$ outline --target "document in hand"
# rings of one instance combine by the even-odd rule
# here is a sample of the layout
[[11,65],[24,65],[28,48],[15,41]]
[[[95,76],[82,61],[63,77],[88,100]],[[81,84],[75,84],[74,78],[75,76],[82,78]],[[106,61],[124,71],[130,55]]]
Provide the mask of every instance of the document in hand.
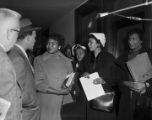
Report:
[[142,82],[144,82],[152,77],[152,75],[147,74],[147,72],[148,72],[152,69],[152,65],[148,55],[145,51],[144,53],[138,55],[134,58],[130,60],[127,62],[126,63],[131,74],[135,81]]
[[88,101],[89,101],[100,96],[105,94],[105,93],[101,84],[98,84],[96,85],[93,83],[94,79],[99,78],[99,74],[96,72],[91,74],[90,73],[89,78],[81,77],[80,80],[81,83],[86,96]]
[[0,98],[0,120],[4,120],[9,109],[11,104],[10,102],[2,98]]
[[66,76],[67,80],[65,85],[67,86],[65,87],[69,87],[74,79],[75,73],[72,73]]

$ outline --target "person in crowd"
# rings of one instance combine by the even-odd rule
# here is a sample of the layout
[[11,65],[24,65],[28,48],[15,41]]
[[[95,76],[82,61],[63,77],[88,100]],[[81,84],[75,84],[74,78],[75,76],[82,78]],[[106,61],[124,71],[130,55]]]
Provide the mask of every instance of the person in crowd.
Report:
[[[104,50],[104,47],[106,42],[106,38],[104,33],[90,33],[89,36],[89,40],[88,44],[89,50],[93,53],[91,57],[89,58],[91,59],[85,72],[87,72],[82,76],[89,77],[88,75],[95,72],[99,72],[98,73],[100,77],[100,78],[94,80],[93,84],[103,84],[103,87],[106,92],[114,91],[115,89],[116,84],[114,74],[115,76],[115,58],[109,53]],[[111,113],[109,112],[99,111],[95,110],[90,107],[90,103],[88,103],[87,112],[87,119],[90,120],[100,120],[98,119],[106,120],[114,120],[116,119],[116,115],[115,108]]]
[[[151,120],[152,118],[151,111],[152,113],[152,86],[151,88],[152,83],[152,79],[149,79],[145,82],[133,82],[135,81],[131,75],[127,67],[126,62],[133,59],[134,58],[141,53],[147,52],[151,62],[152,62],[152,51],[148,49],[144,48],[143,43],[143,33],[141,29],[138,29],[136,28],[129,31],[128,38],[129,50],[127,54],[124,54],[119,57],[118,58],[118,64],[120,68],[120,75],[121,79],[120,86],[120,96],[119,105],[118,120]],[[150,70],[147,74],[151,75]]]
[[32,24],[31,20],[27,18],[20,20],[21,31],[20,29],[20,31],[17,42],[13,49],[10,51],[9,56],[12,61],[15,68],[17,81],[19,84],[21,88],[22,96],[22,107],[23,111],[22,116],[23,120],[38,120],[39,118],[39,103],[36,91],[34,79],[34,71],[32,66],[26,53],[26,50],[32,50],[35,42],[36,32],[39,28],[37,27],[33,27]]
[[73,66],[75,73],[76,71],[75,84],[72,86],[74,86],[72,90],[72,92],[76,102],[77,102],[80,107],[78,108],[80,109],[79,112],[81,116],[81,118],[82,120],[86,119],[86,107],[87,109],[86,104],[87,102],[86,97],[84,93],[83,89],[79,80],[79,79],[81,75],[81,73],[79,69],[81,69],[81,66],[82,68],[84,63],[82,63],[87,61],[84,59],[87,53],[87,49],[86,47],[79,44],[76,44],[74,48],[73,53],[76,53],[74,54],[75,56],[75,61],[73,61]]
[[[6,115],[5,120],[21,120],[21,112],[22,108],[21,103],[21,95],[20,86],[18,86],[16,79],[16,75],[15,70],[12,63],[7,54],[7,53],[14,45],[17,39],[20,28],[19,21],[21,17],[21,16],[18,12],[5,8],[0,8],[0,97],[10,103],[10,107]],[[4,109],[5,108],[1,108],[1,115],[4,114],[2,109]]]
[[75,56],[75,60],[73,61],[73,65],[74,71],[78,71],[77,70],[79,67],[80,62],[82,61],[85,56],[87,51],[86,47],[79,44],[76,44],[73,49],[73,52]]
[[62,47],[64,42],[64,38],[61,35],[57,34],[53,34],[48,37],[48,41],[46,46],[47,50],[45,53],[35,58],[34,63],[35,70],[36,84],[37,89],[39,93],[40,101],[41,112],[40,115],[40,120],[61,120],[61,116],[60,114],[62,105],[67,103],[72,102],[72,98],[70,94],[71,86],[69,87],[64,87],[65,81],[67,75],[73,72],[71,61],[71,60],[63,55],[60,51],[61,47]]
[[71,45],[67,44],[64,49],[64,52],[65,56],[71,59],[73,59],[72,53],[72,49]]
[[[73,59],[72,63],[75,74],[74,79],[74,84],[73,84],[71,92],[70,92],[74,101],[74,102],[67,104],[63,105],[61,110],[62,120],[73,119],[85,120],[86,118],[85,119],[86,113],[85,113],[86,111],[85,102],[86,98],[85,100],[85,95],[83,94],[84,96],[80,95],[83,93],[82,87],[80,85],[79,78],[79,74],[77,70],[79,65],[78,65],[82,60],[85,55],[86,49],[84,46],[77,44],[72,47],[72,54],[73,58],[76,58],[74,59]],[[77,68],[76,66],[77,63]]]
[[83,59],[85,56],[87,52],[87,51],[86,47],[79,44],[75,44],[77,45],[74,45],[72,51],[74,52],[72,52],[75,59],[72,61],[73,68],[75,73],[76,73],[75,78],[75,84],[73,85],[72,92],[71,92],[73,97],[75,101],[79,101],[81,103],[85,100],[82,100],[82,96],[80,95],[83,91],[80,92],[81,87],[82,88],[80,83],[79,80],[79,79],[81,75],[79,72],[79,68],[81,67],[83,63]]

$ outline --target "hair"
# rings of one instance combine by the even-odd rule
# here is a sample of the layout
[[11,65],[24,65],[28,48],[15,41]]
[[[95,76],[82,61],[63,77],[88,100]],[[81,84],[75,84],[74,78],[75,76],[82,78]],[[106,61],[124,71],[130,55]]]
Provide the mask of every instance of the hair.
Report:
[[23,32],[22,34],[18,36],[18,40],[16,41],[20,41],[23,40],[26,36],[31,35],[32,35],[33,31],[26,31],[28,32]]
[[21,16],[18,12],[5,8],[0,8],[0,16],[1,20],[3,17],[4,19],[7,18],[11,17],[15,17],[19,19],[21,18]]
[[21,17],[21,16],[18,12],[5,8],[0,8],[0,27],[1,25],[0,30],[4,28],[1,27],[3,26],[12,18],[18,19],[18,21]]
[[90,34],[88,38],[90,39],[91,38],[95,39],[95,40],[100,46],[100,48],[103,52],[104,48],[102,44],[101,44],[100,40],[97,39],[94,35]]
[[67,50],[68,49],[72,50],[72,49],[71,45],[67,44],[64,49]]
[[138,35],[140,40],[143,41],[143,31],[142,30],[138,28],[135,28],[131,30],[128,32],[128,37],[133,34],[137,34]]
[[87,52],[87,50],[82,48],[81,46],[77,46],[75,50],[75,54],[78,49],[79,51],[79,49],[83,51],[85,55]]
[[49,36],[47,40],[47,41],[46,45],[50,39],[52,39],[58,42],[58,45],[62,47],[64,46],[64,37],[62,35],[56,33],[49,35]]

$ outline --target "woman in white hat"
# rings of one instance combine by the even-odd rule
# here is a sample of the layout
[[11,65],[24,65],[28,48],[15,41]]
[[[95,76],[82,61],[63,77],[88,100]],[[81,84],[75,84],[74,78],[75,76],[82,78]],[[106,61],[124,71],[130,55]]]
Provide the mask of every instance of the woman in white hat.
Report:
[[[89,39],[88,46],[90,51],[93,52],[93,56],[91,57],[91,61],[89,66],[88,67],[88,71],[85,71],[90,74],[95,72],[99,72],[98,73],[100,77],[99,79],[95,79],[94,82],[94,84],[103,84],[103,86],[104,90],[108,92],[113,91],[115,87],[114,81],[115,63],[114,65],[115,58],[109,53],[104,50],[104,48],[106,41],[105,34],[103,33],[90,33],[89,35]],[[109,112],[97,111],[93,109],[89,107],[91,106],[89,104],[87,111],[87,116],[88,120],[115,120],[116,118],[115,110],[112,110],[114,111],[107,113]]]

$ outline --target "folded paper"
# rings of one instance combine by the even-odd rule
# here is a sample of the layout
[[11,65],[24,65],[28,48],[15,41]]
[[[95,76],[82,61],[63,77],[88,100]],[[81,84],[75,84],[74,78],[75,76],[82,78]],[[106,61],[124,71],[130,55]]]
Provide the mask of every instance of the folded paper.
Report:
[[96,72],[91,74],[90,73],[89,78],[83,77],[80,78],[80,81],[82,85],[84,91],[88,101],[89,101],[98,97],[105,94],[104,90],[101,84],[94,84],[93,81],[97,78],[99,78],[99,76],[98,72]]
[[2,98],[0,98],[0,120],[5,120],[5,118],[10,107],[11,103],[8,101]]
[[152,78],[152,74],[149,74],[152,69],[152,65],[148,55],[145,51],[144,53],[138,55],[134,58],[130,60],[127,62],[126,63],[131,74],[134,80],[135,81],[140,82],[144,82],[149,79]]

